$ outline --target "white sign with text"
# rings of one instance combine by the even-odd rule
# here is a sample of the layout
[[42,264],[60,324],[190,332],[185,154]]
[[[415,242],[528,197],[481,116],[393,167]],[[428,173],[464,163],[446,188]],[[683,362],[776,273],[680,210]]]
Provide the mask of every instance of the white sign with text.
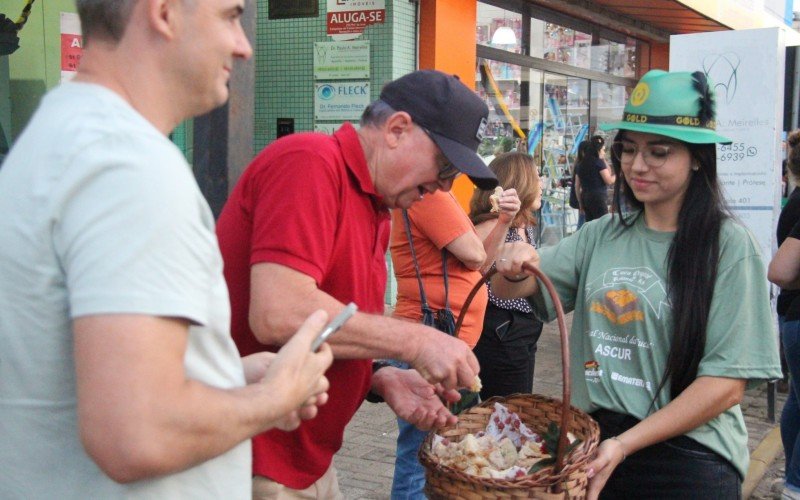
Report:
[[723,186],[727,202],[737,216],[755,235],[766,263],[771,259],[776,226],[780,208],[781,171],[780,140],[783,124],[785,46],[783,32],[777,28],[716,32],[672,36],[670,40],[670,71],[704,71],[716,87],[717,132],[733,140],[731,145],[717,145],[717,159],[719,180]]
[[314,78],[318,80],[353,79],[370,78],[370,41],[342,41],[340,42],[314,42],[314,59],[313,64]]
[[316,83],[314,95],[314,120],[358,120],[370,101],[370,83],[366,81],[337,81],[339,82]]

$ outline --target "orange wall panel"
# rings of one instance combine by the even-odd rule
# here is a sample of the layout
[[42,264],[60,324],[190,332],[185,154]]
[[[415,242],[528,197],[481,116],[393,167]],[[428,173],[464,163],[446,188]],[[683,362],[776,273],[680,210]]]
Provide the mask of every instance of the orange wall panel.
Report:
[[651,43],[650,64],[650,69],[661,69],[665,71],[669,69],[669,43]]
[[[476,26],[477,4],[476,0],[420,0],[419,69],[434,69],[457,75],[467,86],[474,89],[475,84],[476,46]],[[452,191],[462,206],[467,210],[474,187],[467,177],[462,175],[455,182]]]

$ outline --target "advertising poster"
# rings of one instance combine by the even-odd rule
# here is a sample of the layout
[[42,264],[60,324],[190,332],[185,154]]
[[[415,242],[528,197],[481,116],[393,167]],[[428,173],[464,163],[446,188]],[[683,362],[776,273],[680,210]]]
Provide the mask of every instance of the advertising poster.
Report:
[[314,95],[314,121],[324,120],[334,121],[349,120],[358,120],[370,101],[370,84],[366,81],[341,81],[337,82],[316,83]]
[[61,51],[61,83],[71,80],[75,76],[80,60],[82,52],[82,33],[78,14],[61,12],[60,17]]
[[354,39],[361,35],[366,27],[373,24],[384,24],[386,17],[385,0],[327,0],[327,16],[326,20],[327,34],[335,40],[349,40]]
[[780,210],[781,166],[782,157],[780,151],[783,120],[785,48],[783,34],[778,28],[717,32],[672,36],[670,43],[670,69],[674,71],[692,71],[703,70],[715,85],[717,109],[717,132],[733,140],[731,145],[717,145],[717,159],[719,179],[724,189],[726,200],[738,218],[750,229],[757,239],[766,265],[772,257],[776,223]]
[[338,42],[314,42],[313,79],[322,80],[353,79],[366,79],[370,77],[370,41],[342,41]]

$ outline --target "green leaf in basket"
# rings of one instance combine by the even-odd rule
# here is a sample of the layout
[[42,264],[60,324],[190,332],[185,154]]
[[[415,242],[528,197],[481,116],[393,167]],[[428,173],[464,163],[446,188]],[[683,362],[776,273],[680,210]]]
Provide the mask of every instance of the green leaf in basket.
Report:
[[[550,454],[552,458],[548,459],[551,462],[541,465],[545,460],[536,463],[531,468],[530,474],[546,466],[554,464],[560,435],[560,431],[556,423],[552,421],[550,421],[546,432],[542,436],[546,452]],[[582,441],[577,438],[572,442],[567,445],[564,456],[568,456],[576,447],[580,445]]]
[[555,459],[551,456],[538,461],[531,466],[528,471],[527,474],[531,475],[547,467],[554,465]]

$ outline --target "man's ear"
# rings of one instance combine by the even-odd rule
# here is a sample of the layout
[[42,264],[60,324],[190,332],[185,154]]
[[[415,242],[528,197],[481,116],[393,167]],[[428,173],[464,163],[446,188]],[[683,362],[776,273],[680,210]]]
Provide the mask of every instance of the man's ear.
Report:
[[145,0],[146,16],[147,21],[151,29],[155,32],[166,38],[171,39],[175,38],[183,14],[185,10],[182,0]]
[[404,135],[408,135],[414,127],[414,124],[409,114],[403,111],[399,111],[392,114],[386,121],[383,126],[383,130],[387,145],[392,149],[398,147]]

